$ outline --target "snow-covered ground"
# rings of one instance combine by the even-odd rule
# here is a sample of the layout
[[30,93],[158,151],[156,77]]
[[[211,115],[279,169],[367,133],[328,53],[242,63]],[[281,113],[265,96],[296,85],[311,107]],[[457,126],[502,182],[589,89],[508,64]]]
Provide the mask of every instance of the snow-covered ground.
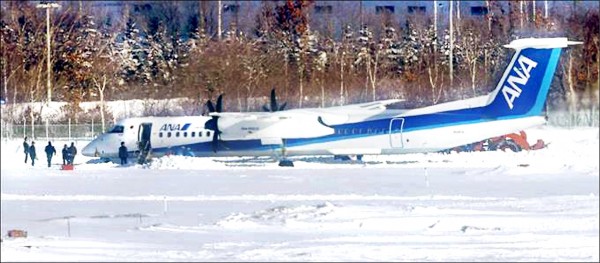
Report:
[[[131,165],[124,167],[81,156],[75,158],[75,171],[59,171],[59,158],[54,158],[52,168],[47,168],[42,154],[34,167],[24,163],[20,140],[1,142],[1,261],[12,261],[594,261],[599,262],[599,131],[598,127],[568,129],[545,126],[527,131],[530,142],[540,138],[551,144],[548,148],[527,152],[485,152],[442,154],[415,154],[391,156],[365,156],[362,163],[341,163],[329,157],[296,157],[294,168],[282,168],[269,158],[197,158],[174,156],[157,159],[149,166]],[[28,238],[8,238],[5,233],[13,228],[28,231]],[[44,141],[37,141],[38,154],[43,153]],[[86,142],[77,142],[78,149],[82,149]],[[58,149],[66,142],[54,142]]]

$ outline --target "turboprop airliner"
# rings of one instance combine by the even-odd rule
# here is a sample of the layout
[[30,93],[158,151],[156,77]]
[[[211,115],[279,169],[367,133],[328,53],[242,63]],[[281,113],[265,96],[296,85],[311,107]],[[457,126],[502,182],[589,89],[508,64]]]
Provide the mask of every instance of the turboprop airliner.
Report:
[[282,157],[298,155],[321,155],[354,156],[386,154],[397,154],[440,151],[544,124],[546,120],[541,114],[562,49],[570,45],[582,43],[570,41],[566,38],[528,38],[515,40],[504,46],[516,50],[495,89],[487,95],[414,109],[392,109],[387,107],[401,100],[395,99],[324,108],[308,108],[266,112],[221,112],[221,97],[217,100],[216,109],[209,100],[209,116],[155,117],[126,118],[119,121],[112,128],[89,143],[82,151],[82,155],[116,159],[121,141],[126,143],[130,157],[135,157],[141,152],[150,152],[152,157],[159,157],[168,154],[178,154],[196,156],[269,156]]

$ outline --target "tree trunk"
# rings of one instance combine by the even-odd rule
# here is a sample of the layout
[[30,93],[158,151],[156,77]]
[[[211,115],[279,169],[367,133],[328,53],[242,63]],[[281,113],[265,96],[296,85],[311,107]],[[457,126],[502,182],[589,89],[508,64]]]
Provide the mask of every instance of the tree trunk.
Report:
[[238,111],[242,112],[242,101],[240,92],[240,88],[239,85],[236,89],[236,93],[238,105]]
[[222,9],[221,0],[218,0],[217,3],[217,7],[218,19],[217,24],[218,22],[218,27],[217,32],[218,40],[221,41],[222,37]]
[[288,61],[288,56],[287,52],[284,52],[284,70],[285,92],[285,96],[288,97],[289,87],[289,71],[288,66],[289,68]]
[[321,77],[319,81],[321,90],[321,107],[324,108],[325,106],[325,96],[324,79],[324,71],[321,72]]
[[471,74],[472,87],[472,91],[474,96],[476,95],[475,87],[476,71],[476,65],[477,59],[474,59],[472,63]]
[[299,102],[299,108],[302,108],[303,96],[303,74],[304,68],[301,61],[300,61],[301,65],[299,65]]
[[368,54],[364,56],[368,58],[365,59],[366,63],[366,69],[365,86],[364,97],[364,101],[367,101],[368,96],[369,82],[369,77],[371,74],[371,59],[370,54]]
[[[6,99],[8,99],[8,76],[7,72],[8,68],[7,62],[6,60],[2,61],[4,62],[2,66],[2,71],[4,82],[4,96],[2,96]],[[5,49],[4,38],[0,38],[0,43],[2,46],[3,51],[5,51]]]
[[370,73],[369,76],[371,84],[372,92],[372,100],[375,101],[376,99],[376,86],[378,66],[379,52],[376,52],[375,56],[375,60],[373,65],[373,69]]
[[488,10],[488,13],[486,18],[488,23],[488,32],[491,32],[491,16],[489,0],[486,0],[485,2],[487,10]]
[[106,76],[105,74],[101,77],[103,78],[102,82],[102,86],[98,84],[95,78],[93,78],[94,84],[96,87],[99,93],[100,99],[100,109],[101,121],[102,133],[106,132],[105,131],[105,108],[104,97],[104,93],[106,86]]
[[536,16],[536,5],[535,0],[532,0],[532,20],[534,23],[535,26]]
[[440,88],[438,92],[438,94],[436,97],[436,88],[438,84],[438,79],[439,73],[437,72],[433,72],[435,73],[435,77],[434,74],[432,72],[431,66],[428,66],[427,69],[430,85],[431,86],[432,102],[433,104],[437,104],[441,95],[441,93],[442,89]]
[[344,105],[344,63],[344,56],[345,52],[343,50],[341,53],[340,78],[340,102],[340,106],[343,105]]
[[486,72],[485,77],[485,84],[487,85],[489,82],[489,75],[488,58],[488,53],[487,49],[484,49],[484,72]]
[[34,99],[34,90],[30,91],[30,118],[31,132],[31,136],[32,140],[35,139],[34,134],[34,115],[33,111],[34,111],[33,107]]
[[577,101],[577,95],[574,86],[572,76],[572,69],[573,59],[572,52],[570,52],[569,55],[567,73],[567,80],[569,91],[569,110],[571,114],[571,116],[574,116],[575,112],[577,109],[576,105]]
[[519,1],[520,10],[519,10],[520,28],[522,31],[523,27],[523,1],[521,1],[523,0]]
[[[449,32],[450,36],[449,51],[449,69],[450,87],[453,88],[453,46],[454,42],[453,33],[453,5],[451,0],[450,4],[450,8],[449,25],[450,29]],[[487,0],[486,3],[488,2]]]

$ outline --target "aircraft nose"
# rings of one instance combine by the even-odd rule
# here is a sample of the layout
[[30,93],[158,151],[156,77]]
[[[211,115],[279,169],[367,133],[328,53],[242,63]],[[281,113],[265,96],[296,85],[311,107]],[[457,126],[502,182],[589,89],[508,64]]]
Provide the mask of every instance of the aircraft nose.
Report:
[[97,144],[95,140],[85,146],[82,150],[82,155],[90,157],[96,157],[97,149]]

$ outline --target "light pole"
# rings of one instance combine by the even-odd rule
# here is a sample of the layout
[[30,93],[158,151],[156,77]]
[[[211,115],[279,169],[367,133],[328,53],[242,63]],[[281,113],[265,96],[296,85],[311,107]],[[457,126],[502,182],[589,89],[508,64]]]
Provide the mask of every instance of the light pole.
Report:
[[50,103],[51,101],[52,88],[51,87],[51,41],[50,18],[50,8],[59,8],[60,6],[59,4],[50,2],[43,1],[35,7],[42,8],[46,9],[46,25],[47,29],[46,33],[47,51],[47,102]]

